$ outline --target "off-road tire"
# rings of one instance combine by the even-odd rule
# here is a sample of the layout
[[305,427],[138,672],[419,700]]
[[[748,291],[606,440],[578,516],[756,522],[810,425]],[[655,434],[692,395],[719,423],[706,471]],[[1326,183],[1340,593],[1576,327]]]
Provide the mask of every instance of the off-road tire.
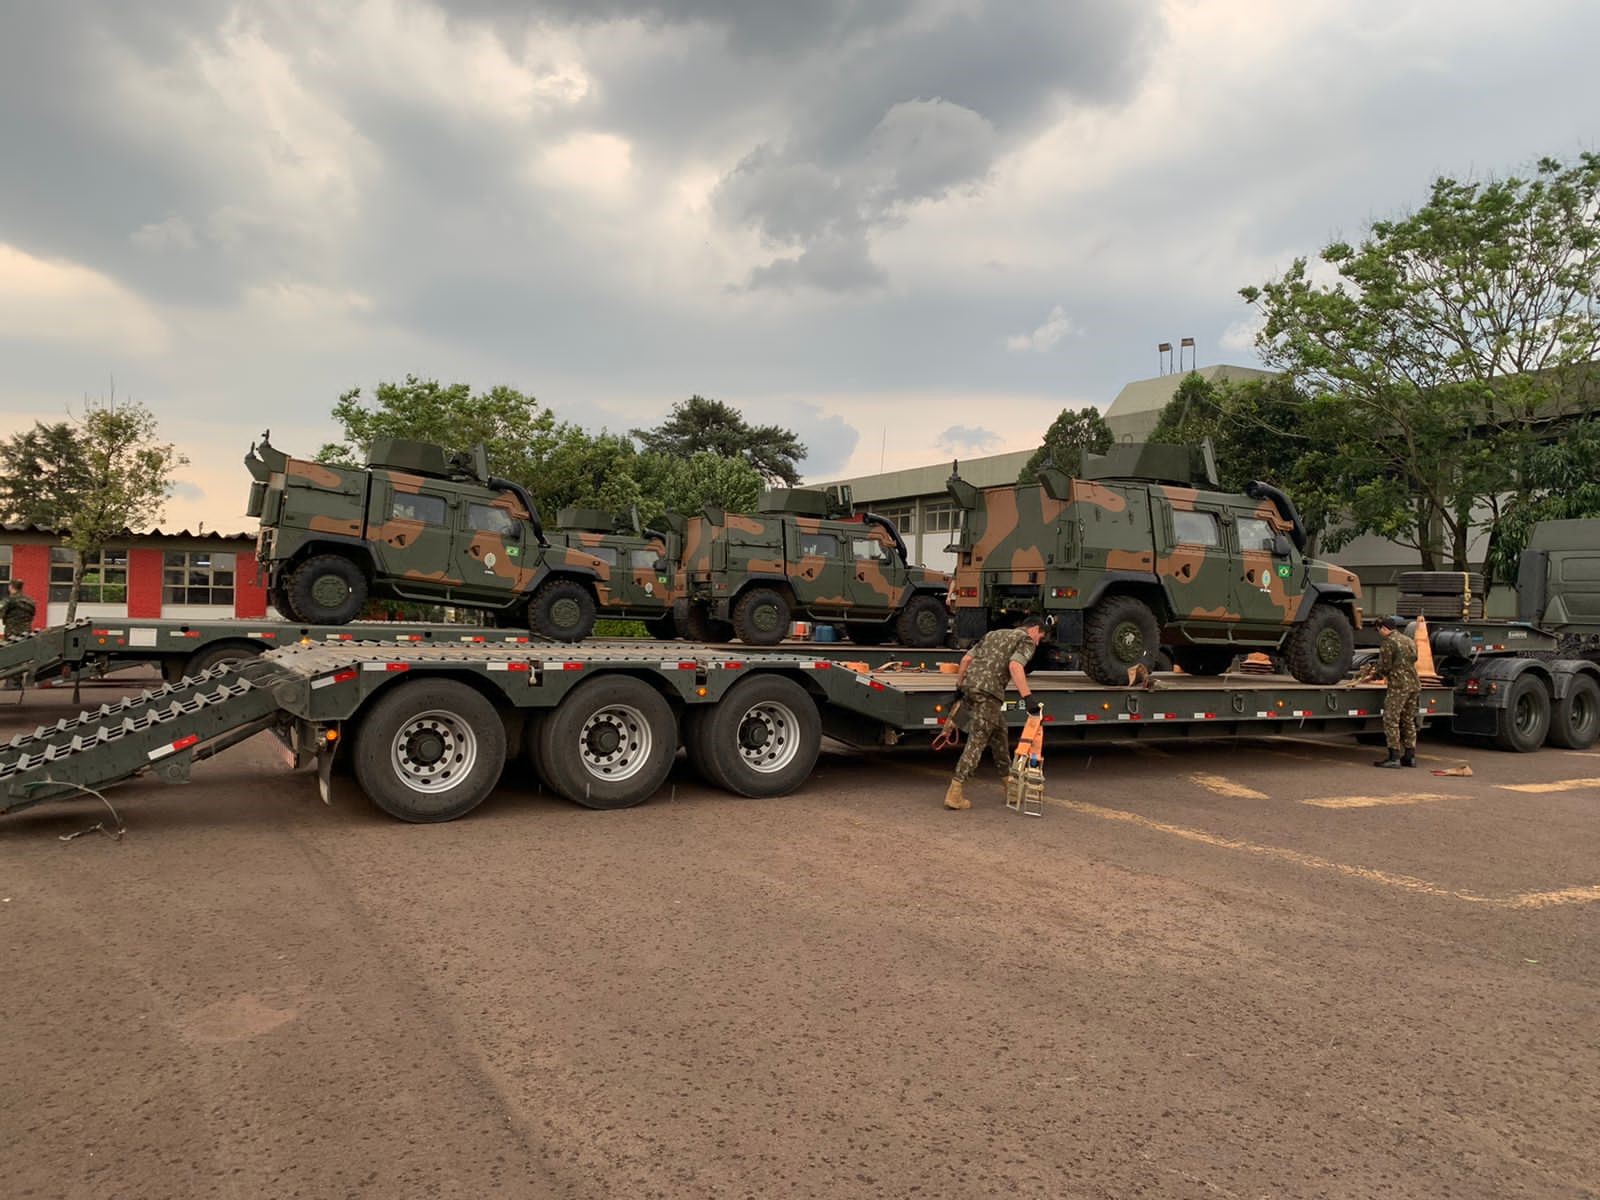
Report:
[[1585,750],[1592,746],[1600,736],[1600,684],[1588,676],[1579,676],[1572,679],[1565,696],[1555,703],[1547,740],[1553,745],[1568,749]]
[[733,632],[732,624],[711,617],[706,605],[690,603],[682,634],[691,641],[711,643],[724,643],[731,640]]
[[1084,671],[1095,681],[1107,686],[1128,686],[1128,671],[1140,663],[1153,670],[1159,649],[1159,623],[1148,605],[1135,596],[1115,595],[1100,601],[1086,614],[1082,655]]
[[661,616],[645,619],[643,623],[650,638],[658,640],[674,640],[678,635],[675,619],[670,612]]
[[286,589],[290,604],[302,624],[343,625],[353,620],[366,604],[369,589],[365,574],[357,564],[342,555],[326,554],[310,557],[293,572]]
[[891,632],[888,622],[845,622],[845,629],[852,643],[863,646],[880,646],[889,640]]
[[949,613],[944,602],[937,597],[926,593],[913,596],[894,620],[896,639],[901,645],[914,648],[932,648],[944,645],[948,638],[949,626]]
[[1550,731],[1552,703],[1550,690],[1539,676],[1531,672],[1525,672],[1513,680],[1506,690],[1506,705],[1498,715],[1498,727],[1492,738],[1500,749],[1522,753],[1532,752],[1540,748]]
[[1195,646],[1171,647],[1170,654],[1173,663],[1185,673],[1194,676],[1216,676],[1226,672],[1239,652],[1231,647]]
[[1325,602],[1314,605],[1306,620],[1292,631],[1284,644],[1283,659],[1291,675],[1299,682],[1322,685],[1334,684],[1346,678],[1351,670],[1354,654],[1354,632],[1350,620],[1343,610]]
[[452,820],[472,810],[490,794],[499,779],[506,759],[506,735],[500,714],[486,698],[466,684],[453,680],[417,679],[395,684],[375,701],[358,730],[354,752],[355,775],[362,790],[382,811],[407,822],[428,823]]
[[284,619],[293,623],[306,624],[305,620],[295,609],[289,593],[287,578],[272,587],[269,597],[273,606]]
[[732,614],[734,634],[743,644],[757,646],[773,646],[783,641],[790,629],[791,609],[789,601],[776,588],[757,586],[745,591],[736,602]]
[[558,641],[573,643],[582,641],[592,633],[596,617],[596,602],[593,592],[584,584],[572,579],[556,578],[548,580],[537,589],[530,600],[528,610],[529,627],[533,633]]
[[537,723],[531,748],[538,773],[558,796],[592,809],[620,809],[639,804],[658,791],[670,770],[678,748],[677,722],[668,700],[643,680],[629,676],[613,675],[594,678],[578,686]]
[[779,676],[751,676],[730,689],[718,704],[695,706],[685,714],[685,746],[691,766],[711,785],[747,797],[770,797],[788,794],[800,786],[811,773],[821,748],[821,720],[814,700],[801,684]]

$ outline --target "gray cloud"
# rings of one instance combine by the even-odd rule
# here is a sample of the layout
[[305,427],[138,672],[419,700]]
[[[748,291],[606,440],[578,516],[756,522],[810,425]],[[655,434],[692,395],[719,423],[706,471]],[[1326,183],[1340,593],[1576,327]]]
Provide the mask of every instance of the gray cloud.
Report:
[[947,428],[938,435],[937,443],[942,449],[952,453],[964,453],[985,452],[998,446],[1001,440],[998,434],[980,426],[968,426],[956,425]]

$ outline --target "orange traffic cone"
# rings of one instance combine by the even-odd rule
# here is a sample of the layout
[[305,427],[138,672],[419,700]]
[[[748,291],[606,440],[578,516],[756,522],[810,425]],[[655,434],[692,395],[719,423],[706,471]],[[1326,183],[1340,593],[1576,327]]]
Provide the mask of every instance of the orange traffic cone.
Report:
[[1442,686],[1443,680],[1437,673],[1431,647],[1431,641],[1425,616],[1419,615],[1416,620],[1415,641],[1417,654],[1416,667],[1419,683],[1425,686],[1435,687]]

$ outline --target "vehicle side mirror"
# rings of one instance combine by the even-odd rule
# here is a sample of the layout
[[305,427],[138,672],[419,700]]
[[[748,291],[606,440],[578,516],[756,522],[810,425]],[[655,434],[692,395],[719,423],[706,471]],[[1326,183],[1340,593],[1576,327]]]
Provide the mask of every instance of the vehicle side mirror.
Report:
[[1278,531],[1275,535],[1272,551],[1275,557],[1288,558],[1292,556],[1292,545],[1288,535]]

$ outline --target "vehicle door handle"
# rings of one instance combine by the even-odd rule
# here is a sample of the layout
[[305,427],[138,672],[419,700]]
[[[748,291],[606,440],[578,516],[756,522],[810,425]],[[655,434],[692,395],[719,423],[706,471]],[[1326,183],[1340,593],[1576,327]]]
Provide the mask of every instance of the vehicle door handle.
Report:
[[856,577],[859,581],[864,581],[864,574],[858,573]]

